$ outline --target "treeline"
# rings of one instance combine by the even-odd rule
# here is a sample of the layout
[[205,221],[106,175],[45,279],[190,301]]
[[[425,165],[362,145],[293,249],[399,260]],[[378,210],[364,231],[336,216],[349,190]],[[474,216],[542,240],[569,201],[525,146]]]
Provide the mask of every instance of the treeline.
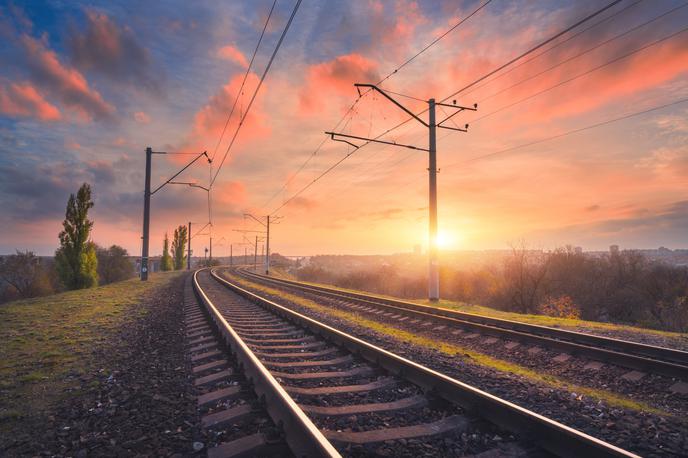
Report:
[[[567,247],[548,252],[530,250],[516,246],[503,262],[468,271],[445,268],[441,270],[441,294],[443,298],[521,313],[534,313],[598,321],[624,323],[680,332],[688,332],[688,268],[651,261],[635,251],[617,251],[598,256],[590,256]],[[334,284],[338,286],[407,298],[425,298],[427,293],[427,277],[402,275],[396,268],[389,266],[352,272],[341,275],[313,264],[297,270],[297,277],[304,280]]]
[[68,200],[62,231],[59,233],[60,247],[56,250],[54,259],[40,258],[30,251],[17,251],[16,254],[0,257],[0,302],[49,294],[66,290],[88,288],[129,278],[134,275],[134,265],[129,261],[127,250],[114,244],[108,248],[100,247],[89,239],[93,223],[88,217],[88,212],[94,205],[91,196],[91,187],[85,182],[75,194],[71,194]]
[[[0,257],[0,303],[18,299],[42,296],[64,291],[69,289],[60,276],[56,263],[53,258],[39,257],[30,251],[18,251],[14,254]],[[132,278],[135,274],[133,263],[129,260],[127,250],[117,245],[106,248],[93,244],[93,250],[97,261],[95,275],[90,275],[90,286],[103,285]]]

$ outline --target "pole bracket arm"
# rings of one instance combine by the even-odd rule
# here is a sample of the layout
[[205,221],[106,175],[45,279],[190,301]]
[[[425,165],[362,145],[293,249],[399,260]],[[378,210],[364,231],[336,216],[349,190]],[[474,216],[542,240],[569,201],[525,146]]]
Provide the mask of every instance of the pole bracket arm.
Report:
[[390,101],[417,121],[426,127],[430,127],[428,123],[424,121],[415,114],[393,98],[380,88],[373,84],[363,83],[355,83],[354,85],[360,93],[359,87],[366,87],[370,89],[379,93]]
[[[395,142],[385,141],[372,138],[362,137],[339,133],[331,132],[324,132],[331,136],[332,140],[339,141],[353,145],[351,142],[344,140],[334,138],[337,136],[365,141],[403,147],[411,149],[429,152],[429,149],[419,147],[411,145],[403,144]],[[357,149],[361,147],[354,145]]]

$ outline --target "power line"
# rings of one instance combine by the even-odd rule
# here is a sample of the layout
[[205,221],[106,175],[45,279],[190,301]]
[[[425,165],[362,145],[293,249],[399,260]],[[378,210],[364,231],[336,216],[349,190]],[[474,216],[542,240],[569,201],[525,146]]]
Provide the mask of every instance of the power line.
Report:
[[657,45],[674,37],[688,30],[688,26],[680,30],[646,45],[624,54],[570,78],[564,80],[554,85],[539,91],[510,104],[504,106],[471,121],[473,124],[502,111],[524,102],[549,91],[575,80],[590,74],[605,67],[645,50]]
[[563,137],[584,131],[614,123],[656,111],[673,106],[688,102],[688,97],[677,101],[665,104],[604,121],[565,132],[523,144],[511,147],[494,152],[474,157],[469,159],[448,164],[444,168],[455,166],[461,164],[473,162],[500,155],[516,150],[542,143]]
[[543,51],[501,73],[490,80],[485,82],[484,84],[476,87],[471,90],[466,92],[466,94],[472,93],[509,74],[515,70],[531,62],[574,39],[584,33],[604,23],[609,21],[615,17],[644,1],[645,0],[638,0],[633,3],[613,13],[588,27],[583,29],[567,38],[555,44]]
[[[592,13],[563,30],[550,37],[510,60],[504,64],[491,71],[475,80],[442,100],[444,102],[451,98],[472,87],[528,55],[543,47],[572,30],[606,11],[623,0],[614,0],[600,9]],[[277,212],[304,192],[314,184],[328,174],[357,151],[371,143],[372,142],[368,141],[363,143],[359,148],[347,154],[338,160],[324,171],[317,177],[284,202],[275,210],[270,214],[273,214]],[[404,121],[388,129],[377,136],[373,139],[378,139],[404,125],[414,118],[410,117]],[[428,110],[424,109],[415,115],[420,116]]]
[[248,66],[244,75],[242,82],[238,91],[227,119],[212,155],[211,160],[214,159],[220,144],[223,138],[236,106],[245,84],[262,41],[276,4],[277,0],[274,0],[271,8],[267,17],[263,28],[259,37],[259,39],[254,50]]
[[[465,17],[460,20],[438,37],[386,75],[380,80],[375,85],[380,85],[414,60],[426,51],[479,12],[493,0],[487,0]],[[275,197],[281,193],[317,154],[328,140],[326,137],[306,159],[297,170],[275,194],[263,204],[262,208],[265,208]],[[351,104],[331,131],[336,131],[342,123],[364,96],[370,92],[370,90],[366,90]],[[394,93],[405,97],[414,98],[407,95]],[[425,100],[415,98],[418,100],[425,102]]]
[[380,85],[394,74],[410,63],[446,36],[472,17],[479,12],[493,0],[487,0],[467,16],[448,29],[442,34],[400,65],[376,84],[376,86]]
[[301,4],[302,0],[297,0],[290,17],[283,31],[267,64],[256,88],[253,93],[244,113],[240,120],[236,130],[226,150],[218,169],[215,174],[210,183],[211,188],[217,178],[233,144],[237,137],[251,108],[268,72],[270,69],[278,51],[282,44],[286,35]]

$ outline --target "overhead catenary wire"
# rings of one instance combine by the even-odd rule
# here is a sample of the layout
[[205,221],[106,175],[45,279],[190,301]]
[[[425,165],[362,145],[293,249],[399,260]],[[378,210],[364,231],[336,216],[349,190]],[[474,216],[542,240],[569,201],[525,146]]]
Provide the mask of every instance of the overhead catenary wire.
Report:
[[210,183],[210,188],[212,188],[233,145],[255,100],[258,93],[269,71],[289,29],[298,10],[303,0],[297,0],[297,1],[279,39],[254,91],[248,104],[240,119],[239,123],[220,163],[217,170]]
[[461,164],[473,162],[505,154],[509,152],[546,142],[588,130],[600,127],[660,110],[688,102],[688,98],[684,98],[679,100],[628,114],[571,130],[522,144],[510,147],[483,155],[477,156],[461,161],[454,162],[444,166],[445,169],[451,167]]
[[473,124],[493,115],[534,98],[544,93],[548,92],[601,69],[662,43],[684,32],[688,31],[688,26],[678,31],[621,55],[576,75],[566,79],[546,88],[499,108],[471,121]]
[[237,104],[253,65],[254,61],[263,39],[270,20],[277,2],[277,0],[274,0],[261,32],[257,43],[245,72],[239,89],[235,98],[220,136],[213,152],[211,159],[214,159],[220,144],[224,136],[229,123],[235,110]]
[[[386,75],[375,84],[380,85],[425,52],[478,13],[493,0],[487,0],[480,5],[465,17],[461,19],[447,30],[397,67]],[[261,208],[265,208],[280,194],[286,189],[293,180],[317,154],[328,140],[326,137],[318,145],[315,149],[298,168],[296,172],[288,178],[283,186],[276,192],[263,204]],[[331,131],[336,131],[341,124],[354,109],[355,107],[365,95],[372,91],[369,89],[361,93],[347,109]]]
[[[533,53],[562,36],[601,14],[621,2],[623,0],[614,0],[597,10],[564,29],[560,31],[482,76],[441,100],[441,102],[445,102],[455,96],[463,92],[502,70],[508,67],[519,60]],[[371,143],[371,141],[367,141],[357,148],[336,161],[310,182],[300,189],[270,213],[275,214],[337,167],[357,151]],[[375,141],[409,122],[414,117],[409,117],[404,121],[386,130],[374,138]],[[424,109],[415,115],[419,116],[428,111]]]

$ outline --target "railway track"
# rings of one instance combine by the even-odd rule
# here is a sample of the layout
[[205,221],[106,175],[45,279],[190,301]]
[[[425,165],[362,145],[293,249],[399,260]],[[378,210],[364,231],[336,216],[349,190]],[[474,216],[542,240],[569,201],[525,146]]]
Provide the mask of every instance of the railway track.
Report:
[[[636,456],[630,453],[403,358],[252,293],[207,270],[194,273],[193,283],[196,294],[223,341],[229,348],[250,385],[295,456],[433,456]],[[225,452],[231,448],[224,444]],[[236,456],[216,454],[212,456]]]
[[244,269],[236,269],[236,273],[250,280],[309,295],[339,301],[341,305],[364,311],[381,311],[382,316],[392,316],[396,319],[407,319],[424,320],[444,326],[457,328],[457,332],[465,331],[476,334],[558,350],[566,354],[580,356],[630,369],[627,377],[640,379],[646,372],[678,379],[671,390],[684,390],[688,381],[688,352],[606,337],[479,315],[364,294],[351,292],[255,274]]

